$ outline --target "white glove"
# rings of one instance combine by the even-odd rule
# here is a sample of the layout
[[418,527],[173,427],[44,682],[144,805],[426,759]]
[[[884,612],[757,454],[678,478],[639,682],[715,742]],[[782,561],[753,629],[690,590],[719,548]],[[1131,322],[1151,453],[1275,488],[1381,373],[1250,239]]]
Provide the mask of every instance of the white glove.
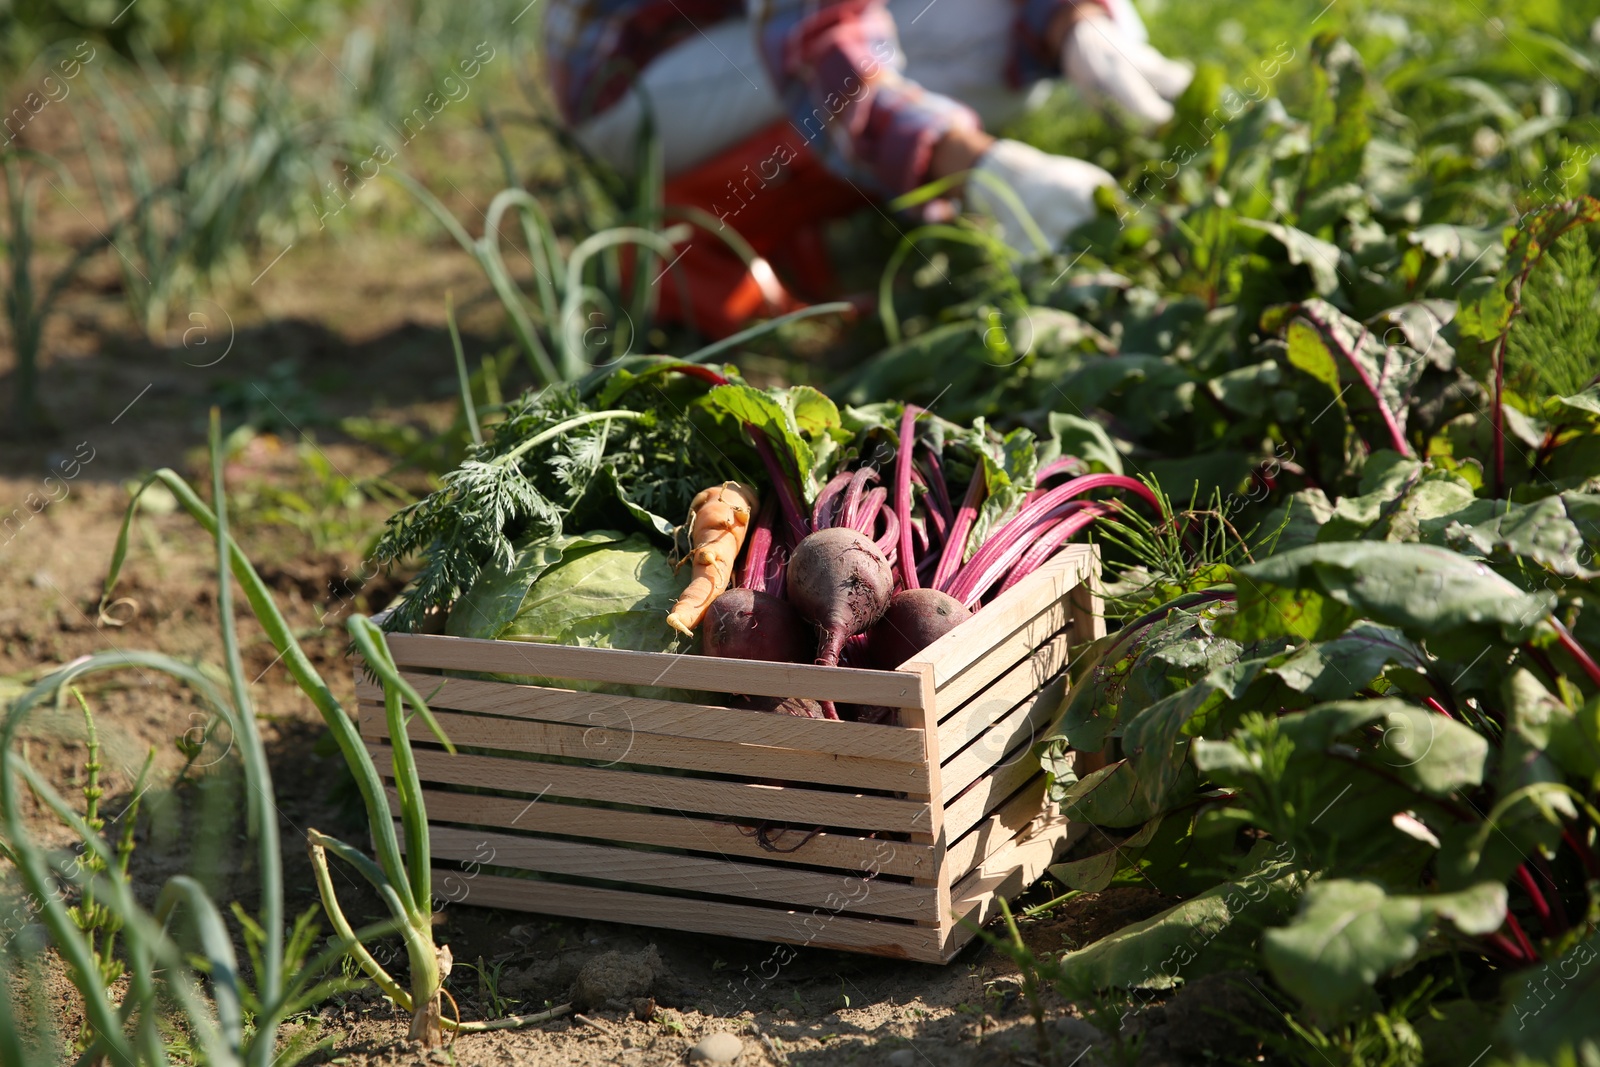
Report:
[[1115,179],[1102,168],[1081,160],[1048,154],[1022,142],[1000,138],[985,151],[967,179],[965,195],[970,208],[1000,221],[1005,242],[1025,257],[1037,257],[1041,251],[1027,233],[1024,224],[984,175],[988,175],[1012,190],[1040,230],[1053,252],[1070,232],[1095,216],[1094,190],[1101,185],[1115,187]]
[[1174,112],[1170,102],[1178,97],[1194,77],[1191,65],[1167,58],[1129,31],[1141,23],[1124,24],[1099,13],[1086,14],[1071,29],[1063,42],[1061,62],[1064,75],[1090,100],[1112,100],[1139,121],[1156,126],[1171,120]]

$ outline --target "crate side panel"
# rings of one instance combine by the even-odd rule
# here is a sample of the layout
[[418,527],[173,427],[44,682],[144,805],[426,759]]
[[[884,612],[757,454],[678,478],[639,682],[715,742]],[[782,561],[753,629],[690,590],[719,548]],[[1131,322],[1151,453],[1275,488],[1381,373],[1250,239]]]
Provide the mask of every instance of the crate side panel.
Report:
[[1028,826],[1045,814],[1046,778],[1041,774],[949,846],[946,855],[946,867],[953,884],[968,874],[975,866],[1012,839],[1025,831]]
[[1046,871],[1087,828],[1058,816],[1029,836],[1008,842],[953,888],[952,908],[957,918],[944,944],[943,958],[949,961],[974,935],[973,926],[981,927],[999,914],[999,900],[1014,897],[1040,878]]
[[[618,764],[641,765],[779,779],[789,782],[848,786],[862,790],[909,791],[926,778],[920,765],[712,741],[596,726],[586,727],[540,723],[517,719],[434,711],[438,725],[454,745],[543,754]],[[422,742],[435,740],[431,729],[416,717],[406,727],[412,740]],[[390,736],[386,721],[363,725],[367,740],[385,740]]]
[[1012,667],[992,684],[949,715],[939,727],[939,741],[946,765],[975,739],[983,735],[999,720],[1060,676],[1067,664],[1071,638],[1069,633],[1058,634]]
[[793,696],[904,708],[924,708],[929,702],[920,674],[766,662],[535,643],[410,634],[389,634],[386,641],[397,664],[402,667],[476,672],[725,693],[786,697]]
[[[872,873],[909,878],[928,878],[936,870],[933,847],[902,841],[793,829],[771,831],[764,846],[752,827],[679,813],[667,814],[544,802],[490,795],[424,790],[424,802],[432,825],[465,824],[475,827],[539,832],[593,840],[650,845],[758,860],[769,863],[836,868],[844,874]],[[390,791],[391,809],[398,814],[397,797]]]
[[[425,783],[471,786],[537,796],[546,795],[748,819],[772,819],[804,826],[840,826],[881,832],[929,832],[929,805],[909,800],[752,783],[709,781],[686,776],[647,773],[468,754],[450,754],[439,750],[419,749],[414,752],[419,777]],[[381,769],[390,765],[391,752],[388,746],[369,742],[367,748]]]
[[1033,777],[1041,772],[1037,762],[1020,758],[1008,760],[992,772],[981,778],[948,805],[945,810],[945,824],[950,840],[958,839],[1007,800]]
[[1049,734],[1061,711],[1066,688],[1065,676],[1058,676],[1033,695],[1020,702],[1005,716],[947,763],[942,771],[945,784],[942,800],[948,803],[990,769],[1008,759],[1021,759],[1037,766],[1038,762],[1033,751],[1035,743]]
[[[893,726],[801,719],[785,715],[760,714],[740,709],[580,691],[559,688],[405,671],[401,674],[427,701],[430,707],[619,730],[631,729],[677,736],[921,764],[925,747],[920,734]],[[382,688],[358,676],[357,693],[361,700],[382,701]]]
[[934,928],[848,917],[823,910],[792,910],[678,898],[591,887],[575,893],[572,886],[482,874],[470,882],[466,901],[473,905],[506,908],[546,914],[680,930],[691,932],[861,952],[881,956],[930,962],[943,962]]
[[1072,607],[1065,598],[1050,604],[1009,636],[996,642],[967,668],[937,689],[937,698],[944,717],[970,700],[1020,662],[1025,662],[1043,645],[1071,624]]
[[[852,914],[922,921],[936,917],[936,894],[931,888],[883,879],[750,864],[723,858],[712,858],[555,839],[437,827],[433,830],[432,851],[434,858],[555,875],[648,886],[714,896],[739,897],[794,907],[838,909]],[[573,886],[576,893],[589,887]]]

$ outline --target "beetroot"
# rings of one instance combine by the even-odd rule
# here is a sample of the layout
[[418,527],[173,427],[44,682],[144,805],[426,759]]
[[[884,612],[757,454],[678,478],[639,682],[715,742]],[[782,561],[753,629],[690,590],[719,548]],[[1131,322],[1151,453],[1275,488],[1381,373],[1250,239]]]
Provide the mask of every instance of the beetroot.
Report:
[[895,669],[971,616],[972,612],[952,596],[934,589],[904,589],[893,596],[883,617],[867,633],[867,652],[869,664],[880,669]]
[[838,707],[839,716],[842,720],[868,724],[889,725],[898,723],[898,709],[885,706],[871,705],[843,704]]
[[882,552],[865,536],[848,528],[832,528],[813,533],[800,542],[791,556],[786,577],[788,598],[802,617],[818,627],[819,641],[816,663],[837,666],[845,640],[871,627],[886,611],[893,585],[892,569]]
[[785,714],[796,717],[816,719],[828,718],[823,706],[820,702],[806,698],[796,697],[783,698],[759,696],[739,697],[735,702],[737,706],[754,711],[777,714]]
[[719,596],[708,608],[702,627],[702,649],[706,656],[786,662],[805,662],[811,655],[811,637],[801,619],[786,601],[770,594],[747,589],[731,589]]

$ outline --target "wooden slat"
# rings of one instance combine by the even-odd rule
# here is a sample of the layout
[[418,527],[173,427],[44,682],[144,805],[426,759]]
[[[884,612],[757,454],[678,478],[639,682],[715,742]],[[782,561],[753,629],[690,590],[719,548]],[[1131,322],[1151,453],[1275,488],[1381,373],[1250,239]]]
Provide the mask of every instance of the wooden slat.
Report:
[[941,689],[959,674],[968,669],[995,646],[997,638],[1008,637],[1051,605],[1063,599],[1070,589],[1098,572],[1098,547],[1090,545],[1068,545],[1026,579],[997,596],[971,620],[957,627],[917,655],[914,662],[931,664],[934,668],[934,683]]
[[[435,827],[430,844],[435,859],[454,860],[573,877],[582,877],[716,895],[749,898],[762,902],[913,920],[934,918],[937,896],[932,888],[844,873],[820,873],[795,868],[767,867],[721,858],[710,858],[483,831]],[[583,894],[589,887],[574,887],[571,891]]]
[[1032,747],[1044,736],[1061,711],[1067,680],[1059,676],[1038,693],[1019,702],[1009,713],[942,768],[944,786],[943,801],[947,804],[985,773],[1009,757],[1039,766]]
[[938,728],[940,748],[946,763],[977,737],[986,731],[1001,717],[1056,678],[1066,666],[1072,637],[1064,631],[1039,647],[1032,655],[1020,661],[998,679],[947,718]]
[[1029,783],[994,812],[950,845],[945,854],[945,864],[953,886],[977,865],[1017,835],[1043,812],[1046,786],[1046,779],[1042,775]]
[[[406,671],[401,675],[414,686],[430,707],[576,724],[584,727],[647,732],[920,764],[925,750],[920,733],[907,732],[902,727],[806,719],[727,708]],[[361,700],[382,701],[382,688],[357,675],[357,694]]]
[[1049,867],[1086,828],[1056,816],[1026,838],[1009,842],[958,883],[952,890],[952,909],[956,919],[944,943],[943,959],[948,960],[975,935],[971,924],[981,927],[999,914],[999,900],[1017,895],[1041,877]]
[[[532,796],[544,795],[755,819],[777,820],[803,826],[821,825],[887,832],[927,832],[930,826],[929,805],[915,801],[751,783],[708,781],[691,777],[576,766],[546,762],[418,749],[414,752],[419,776],[424,783],[452,784],[523,793]],[[390,747],[369,742],[367,747],[381,770],[391,765]]]
[[1071,608],[1068,600],[1062,599],[1052,603],[1010,636],[995,643],[965,670],[937,690],[939,707],[947,713],[959,707],[1003,675],[1016,664],[1029,658],[1036,649],[1070,624]]
[[678,898],[600,888],[575,889],[570,885],[481,874],[466,883],[465,903],[478,906],[510,908],[546,914],[665,928],[692,932],[848,950],[896,958],[938,962],[943,959],[931,928],[830,914],[826,909],[792,910]]
[[1106,635],[1106,619],[1103,599],[1099,592],[1101,584],[1100,573],[1100,549],[1098,545],[1086,546],[1091,550],[1090,567],[1081,583],[1072,589],[1069,595],[1073,608],[1074,644],[1080,644],[1090,642]]
[[[541,723],[515,719],[437,711],[435,717],[441,729],[454,745],[554,755],[598,761],[605,765],[640,765],[704,771],[794,782],[850,786],[855,788],[905,792],[917,789],[926,779],[926,771],[920,765],[728,743],[642,732]],[[363,735],[371,741],[389,738],[388,724],[381,715],[363,716]],[[435,736],[421,718],[413,717],[406,728],[413,741],[433,741]]]
[[[663,846],[789,864],[834,867],[845,873],[871,872],[900,877],[929,877],[934,870],[933,847],[909,842],[825,832],[811,835],[799,830],[775,832],[766,837],[772,848],[764,847],[750,828],[705,818],[543,802],[532,804],[521,798],[423,790],[430,824],[462,823],[612,841]],[[396,795],[390,790],[391,809],[398,812]]]
[[944,816],[947,835],[951,840],[955,840],[991,813],[1034,776],[1043,773],[1037,761],[1027,758],[1007,759],[1003,766],[980,779],[954,800],[945,806]]
[[[922,925],[932,928],[936,941],[942,942],[944,935],[943,927],[948,921],[950,880],[945,872],[942,856],[945,840],[942,831],[943,806],[939,799],[941,794],[940,775],[941,763],[938,745],[936,709],[905,709],[900,712],[901,721],[907,726],[919,729],[924,736],[925,748],[921,784],[908,791],[906,798],[929,805],[930,825],[926,831],[910,834],[914,843],[927,845],[934,850],[935,868],[928,876],[918,880],[918,884],[929,887],[935,895],[936,905],[922,920]],[[922,677],[925,691],[932,691],[932,668],[920,664],[913,667]]]
[[677,688],[694,691],[787,697],[794,696],[902,708],[927,708],[932,694],[923,692],[921,674],[714,658],[710,657],[413,634],[389,634],[386,638],[395,662],[402,667],[494,673],[619,684]]
[[[389,635],[390,649],[461,745],[845,787],[849,792],[475,754],[452,756],[427,746],[416,751],[433,822],[436,854],[442,859],[534,867],[551,875],[654,887],[641,892],[456,871],[469,903],[946,962],[972,936],[954,917],[986,922],[1001,899],[1033,882],[1080,828],[1043,809],[1045,778],[1031,754],[1031,742],[1058,705],[1068,646],[1104,632],[1095,546],[1072,546],[896,672],[863,671],[418,635]],[[789,719],[726,708],[563,690],[560,679],[675,688],[696,692],[806,697],[901,708],[906,728]],[[789,830],[777,846],[805,841],[795,853],[769,852],[745,832],[759,821],[837,828],[811,838]],[[361,721],[368,736],[383,735],[378,689],[361,680]],[[427,673],[444,671],[521,675],[557,680],[529,686]],[[765,906],[674,896],[674,892],[779,902]],[[521,796],[476,795],[441,788],[454,784]],[[911,835],[911,842],[855,836],[855,831]],[[374,758],[387,763],[388,747],[373,743]],[[888,875],[871,880],[850,873],[868,870]],[[657,811],[617,810],[618,803]],[[900,796],[864,795],[875,788]]]

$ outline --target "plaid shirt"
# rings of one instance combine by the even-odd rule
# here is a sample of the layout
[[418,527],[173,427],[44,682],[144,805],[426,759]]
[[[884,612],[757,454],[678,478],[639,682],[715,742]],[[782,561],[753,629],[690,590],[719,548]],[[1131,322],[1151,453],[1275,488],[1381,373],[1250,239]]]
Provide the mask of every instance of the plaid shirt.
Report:
[[[546,54],[558,102],[568,122],[576,124],[605,110],[623,97],[634,75],[661,54],[706,26],[748,15],[753,23],[761,54],[791,121],[831,169],[891,197],[925,183],[934,146],[954,127],[978,128],[978,117],[962,103],[924,90],[896,73],[896,28],[883,0],[627,0],[553,0],[545,14]],[[1016,0],[1015,44],[1007,75],[1014,86],[1057,74],[1059,60],[1043,42],[1047,26],[1062,8],[1096,0]]]

